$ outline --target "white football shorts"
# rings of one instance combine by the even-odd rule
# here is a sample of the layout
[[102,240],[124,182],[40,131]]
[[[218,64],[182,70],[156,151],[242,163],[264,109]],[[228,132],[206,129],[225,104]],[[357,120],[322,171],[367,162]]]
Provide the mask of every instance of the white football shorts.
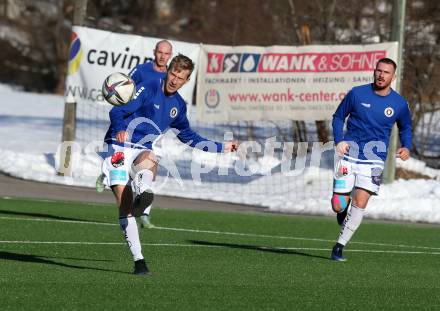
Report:
[[105,156],[104,160],[102,164],[102,172],[105,176],[103,182],[106,186],[121,185],[128,185],[129,181],[131,181],[130,174],[132,164],[140,153],[149,149],[141,149],[118,146],[119,145],[108,145],[108,151]]
[[334,175],[333,192],[338,193],[350,193],[355,187],[364,189],[376,194],[378,193],[380,187],[384,165],[384,162],[380,160],[362,160],[354,158],[348,156],[344,156],[335,164]]

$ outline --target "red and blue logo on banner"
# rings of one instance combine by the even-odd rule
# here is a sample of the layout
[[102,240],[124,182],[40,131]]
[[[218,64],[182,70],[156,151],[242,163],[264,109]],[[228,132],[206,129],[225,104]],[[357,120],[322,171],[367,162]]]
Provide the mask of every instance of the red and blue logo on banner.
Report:
[[82,58],[83,51],[81,47],[81,42],[78,36],[75,32],[72,32],[71,36],[71,40],[69,52],[68,67],[68,74],[71,75],[75,73],[79,68]]

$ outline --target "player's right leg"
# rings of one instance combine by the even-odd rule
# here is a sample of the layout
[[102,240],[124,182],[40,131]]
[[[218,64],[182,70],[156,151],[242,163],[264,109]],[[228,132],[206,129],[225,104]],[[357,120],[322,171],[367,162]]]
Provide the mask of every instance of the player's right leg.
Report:
[[109,153],[103,161],[102,172],[105,176],[106,183],[112,189],[119,209],[119,222],[121,230],[126,241],[133,258],[135,267],[134,272],[136,274],[148,274],[148,270],[142,252],[138,229],[135,218],[132,213],[133,195],[130,183],[129,171],[131,166],[132,161],[131,157],[132,153],[130,149],[117,146],[110,146]]
[[142,250],[139,235],[137,224],[135,218],[131,213],[132,207],[132,196],[133,198],[131,187],[126,185],[113,185],[111,188],[115,196],[116,201],[119,207],[119,219],[120,227],[132,255],[134,263],[134,274],[140,275],[149,273],[145,260],[142,254]]
[[[350,207],[351,197],[351,193],[355,183],[355,174],[353,171],[352,163],[348,162],[342,158],[335,164],[333,187],[333,193],[331,201],[332,208],[336,215],[337,221],[339,225],[343,227],[349,211]],[[332,250],[331,257],[333,260],[340,261],[346,261],[345,257],[343,257],[342,252],[344,247],[345,246],[339,243],[336,243]]]
[[333,185],[333,194],[331,200],[331,205],[333,210],[336,214],[337,222],[341,226],[345,218],[349,209],[351,200],[351,193],[355,183],[355,175],[352,169],[352,164],[344,159],[340,159],[335,165]]
[[337,221],[339,225],[342,225],[347,215],[348,210],[351,202],[351,192],[345,193],[339,193],[333,192],[331,203],[333,211],[336,213]]
[[[356,170],[356,178],[352,198],[352,204],[346,218],[341,227],[341,229],[337,244],[335,246],[336,250],[339,250],[342,258],[342,249],[350,240],[359,227],[363,219],[363,218],[367,204],[371,196],[377,194],[379,190],[382,170],[381,163],[377,164],[368,164],[360,162],[353,165]],[[339,256],[333,256],[335,249],[332,253],[332,258],[338,261]]]

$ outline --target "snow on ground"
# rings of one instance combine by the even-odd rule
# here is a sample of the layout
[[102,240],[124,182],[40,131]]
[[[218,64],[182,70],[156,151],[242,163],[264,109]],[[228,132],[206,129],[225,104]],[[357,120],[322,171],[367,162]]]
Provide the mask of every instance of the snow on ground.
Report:
[[434,179],[439,180],[440,180],[440,170],[436,169],[433,169],[427,166],[425,162],[412,158],[410,158],[410,159],[406,161],[402,161],[401,159],[397,159],[396,163],[396,167],[399,167],[410,171],[422,173],[422,174]]
[[[272,158],[248,162],[246,166],[235,156],[205,154],[187,147],[165,140],[161,149],[164,157],[161,163],[171,171],[163,170],[157,180],[156,187],[158,193],[168,195],[265,206],[274,211],[313,215],[332,215],[329,200],[331,192],[332,172],[328,169],[309,167],[300,172],[291,171],[286,173],[279,169],[279,160]],[[59,96],[28,93],[24,93],[5,85],[0,85],[0,134],[3,140],[0,150],[2,157],[0,164],[0,171],[24,179],[79,186],[94,187],[96,178],[99,174],[101,159],[94,151],[94,147],[99,147],[101,142],[93,142],[88,146],[79,146],[75,159],[75,172],[73,177],[63,177],[57,175],[59,145],[61,141],[61,134],[64,105],[64,99]],[[431,169],[422,162],[415,159],[406,162],[398,161],[397,166],[431,176],[433,180],[400,180],[388,185],[382,185],[379,196],[373,197],[367,209],[366,217],[378,219],[400,220],[414,222],[440,223],[440,170]],[[194,167],[203,170],[215,169],[210,173],[194,174]],[[240,176],[236,172],[242,168],[249,176]],[[219,176],[220,172],[229,176]],[[180,180],[174,179],[177,174]],[[172,170],[177,167],[177,171]]]

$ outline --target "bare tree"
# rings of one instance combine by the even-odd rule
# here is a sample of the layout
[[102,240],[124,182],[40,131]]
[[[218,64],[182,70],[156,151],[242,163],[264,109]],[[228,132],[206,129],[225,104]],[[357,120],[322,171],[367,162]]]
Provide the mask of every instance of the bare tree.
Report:
[[406,33],[406,41],[404,53],[405,65],[403,75],[403,93],[409,100],[410,107],[413,115],[413,127],[415,130],[414,152],[420,157],[426,160],[436,159],[437,164],[440,157],[440,148],[433,144],[432,132],[435,128],[440,129],[436,115],[440,109],[440,93],[438,87],[440,80],[440,53],[438,49],[440,42],[440,3],[427,1],[410,1],[408,4],[408,27]]
[[[346,0],[342,5],[335,0],[313,0],[309,1],[289,0],[268,1],[254,0],[194,0],[178,1],[174,0],[130,1],[88,0],[86,26],[122,32],[211,44],[252,45],[355,44],[387,41],[391,31],[392,0],[376,0],[368,1]],[[52,0],[0,0],[0,25],[5,31],[0,40],[2,47],[0,51],[1,80],[22,85],[27,89],[53,91],[62,94],[67,60],[73,0],[56,1]],[[425,156],[432,135],[428,129],[432,129],[439,122],[431,116],[440,109],[440,95],[438,89],[440,78],[440,57],[438,47],[440,43],[440,2],[425,0],[408,0],[407,20],[402,87],[403,95],[408,98],[413,114],[413,126],[420,129],[416,136],[415,149],[420,156]],[[293,122],[297,139],[307,136],[305,124]],[[329,134],[319,121],[316,125],[319,140],[327,141]],[[436,155],[431,152],[430,156],[440,156],[440,149]]]

